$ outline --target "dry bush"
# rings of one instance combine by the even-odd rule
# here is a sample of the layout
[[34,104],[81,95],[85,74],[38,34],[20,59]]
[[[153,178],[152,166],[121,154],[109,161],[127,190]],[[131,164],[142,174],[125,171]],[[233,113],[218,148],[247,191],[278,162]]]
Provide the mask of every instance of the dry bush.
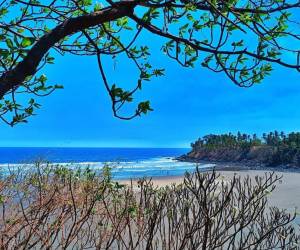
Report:
[[225,182],[217,172],[202,173],[197,169],[195,173],[186,175],[183,184],[170,186],[163,188],[155,188],[151,181],[140,180],[138,186],[125,186],[112,181],[108,170],[99,175],[87,169],[83,170],[69,170],[63,167],[46,165],[42,167],[38,163],[36,169],[30,173],[22,171],[15,172],[1,180],[0,185],[1,198],[0,239],[0,249],[138,249],[299,249],[299,235],[292,222],[295,217],[282,210],[268,206],[267,197],[274,190],[276,182],[281,178],[272,173],[266,173],[264,177],[248,178],[244,179],[234,176],[232,180]]

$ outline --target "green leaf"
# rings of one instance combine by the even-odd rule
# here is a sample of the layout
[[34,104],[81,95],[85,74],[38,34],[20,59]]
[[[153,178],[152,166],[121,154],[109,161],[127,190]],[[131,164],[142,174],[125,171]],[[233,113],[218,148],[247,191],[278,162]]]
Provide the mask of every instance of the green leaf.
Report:
[[157,76],[155,77],[162,76],[164,75],[164,69],[156,69],[154,70],[153,71],[153,75]]
[[49,56],[47,56],[46,59],[47,63],[50,64],[54,64],[54,59],[56,58]]
[[46,75],[42,74],[38,79],[40,83],[41,82],[43,85],[47,80],[47,79]]
[[101,10],[102,7],[100,3],[96,3],[94,7],[94,10],[95,12]]
[[5,197],[2,195],[0,195],[0,204],[3,204],[5,200]]
[[63,85],[59,85],[58,84],[54,85],[54,88],[57,89],[63,89],[65,87]]
[[139,103],[138,108],[138,112],[145,114],[147,114],[148,111],[153,111],[153,110],[150,106],[150,102],[148,101],[143,102]]
[[6,38],[6,43],[9,48],[12,49],[14,48],[12,40],[8,38],[7,40]]
[[8,9],[6,8],[0,8],[0,16],[3,16],[7,14],[8,13]]
[[31,46],[35,40],[34,38],[25,37],[25,39],[24,37],[21,43],[21,45],[23,48]]

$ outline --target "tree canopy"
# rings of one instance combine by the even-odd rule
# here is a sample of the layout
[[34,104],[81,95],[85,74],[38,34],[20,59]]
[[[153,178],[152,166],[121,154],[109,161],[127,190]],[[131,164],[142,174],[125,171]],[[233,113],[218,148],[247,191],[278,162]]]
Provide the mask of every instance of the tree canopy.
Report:
[[209,149],[226,148],[232,148],[236,149],[241,148],[248,148],[254,146],[262,146],[283,147],[295,149],[300,149],[300,132],[292,132],[286,135],[283,131],[279,132],[276,130],[273,132],[265,133],[264,132],[261,139],[256,133],[252,135],[248,134],[239,132],[235,135],[231,133],[225,134],[215,135],[217,134],[212,134],[206,135],[201,138],[199,138],[196,142],[191,144],[191,147],[196,150],[203,148]]
[[[276,131],[268,133],[263,133],[262,138],[261,138],[255,134],[252,135],[239,132],[235,135],[231,133],[218,135],[214,134],[206,135],[191,144],[192,152],[207,152],[201,157],[208,158],[210,151],[219,160],[227,161],[227,160],[239,162],[248,160],[248,162],[257,163],[261,163],[267,166],[283,166],[300,167],[300,132],[292,132],[288,134]],[[257,150],[255,154],[255,149]]]
[[[294,70],[300,71],[299,34],[299,14],[300,1],[278,0],[132,0],[115,1],[109,0],[99,2],[91,0],[2,0],[0,6],[0,119],[12,126],[21,122],[27,122],[27,118],[35,113],[40,106],[34,96],[46,96],[62,86],[57,84],[48,84],[47,77],[42,71],[47,64],[52,64],[59,55],[71,54],[81,56],[95,56],[99,67],[99,72],[112,103],[113,116],[123,119],[131,119],[152,110],[149,100],[138,102],[132,114],[120,111],[124,105],[134,101],[134,94],[142,89],[144,82],[164,74],[164,69],[152,65],[150,60],[151,48],[149,40],[142,39],[145,32],[161,38],[162,43],[161,52],[184,67],[202,66],[216,73],[223,73],[235,84],[240,87],[249,87],[262,81],[272,70],[275,64]],[[106,74],[104,59],[108,57],[114,60],[120,56],[125,57],[136,67],[137,75],[136,83],[132,89],[125,89],[110,81],[110,76]]]

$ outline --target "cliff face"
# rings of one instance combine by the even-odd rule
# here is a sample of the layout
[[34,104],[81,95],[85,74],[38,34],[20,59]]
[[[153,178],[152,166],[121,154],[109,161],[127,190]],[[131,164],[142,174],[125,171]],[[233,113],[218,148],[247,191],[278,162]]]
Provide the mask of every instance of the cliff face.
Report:
[[187,154],[179,158],[179,160],[197,162],[203,161],[218,162],[225,162],[242,163],[243,165],[254,166],[265,166],[270,167],[275,166],[300,168],[300,132],[293,132],[286,135],[284,132],[279,133],[278,130],[267,134],[263,133],[263,138],[259,138],[256,134],[251,135],[243,134],[239,132],[235,135],[231,133],[225,134],[211,134],[198,138],[195,142],[191,143],[192,150]]
[[[187,154],[180,157],[179,160],[186,161],[191,161],[196,162],[201,161],[224,162],[246,163],[255,165],[259,164],[268,165],[272,165],[273,160],[276,155],[278,150],[276,148],[268,146],[255,146],[245,149],[221,148],[211,150],[205,149],[194,149]],[[279,165],[282,163],[278,164]]]

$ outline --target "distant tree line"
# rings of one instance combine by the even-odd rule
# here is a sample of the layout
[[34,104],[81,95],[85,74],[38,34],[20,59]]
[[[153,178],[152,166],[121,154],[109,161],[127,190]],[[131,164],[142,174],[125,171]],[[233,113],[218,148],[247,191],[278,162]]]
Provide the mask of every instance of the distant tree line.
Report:
[[254,146],[262,146],[262,145],[278,147],[283,146],[294,148],[300,148],[300,132],[294,132],[287,134],[283,132],[279,132],[275,130],[276,131],[268,133],[263,133],[261,138],[256,135],[258,134],[248,134],[239,132],[235,135],[231,133],[218,135],[212,134],[206,135],[200,138],[195,142],[191,144],[192,149],[202,148],[206,148],[211,149],[223,147],[230,148],[244,148]]
[[268,154],[264,161],[270,165],[290,164],[294,164],[300,167],[300,132],[294,132],[287,134],[283,132],[279,132],[275,130],[274,132],[264,133],[261,138],[256,134],[247,134],[239,132],[236,135],[231,133],[217,135],[213,134],[206,135],[200,138],[195,142],[191,144],[192,149],[193,151],[208,150],[208,151],[224,149],[233,149],[245,151],[249,151],[252,147],[267,148],[272,148],[272,153]]

